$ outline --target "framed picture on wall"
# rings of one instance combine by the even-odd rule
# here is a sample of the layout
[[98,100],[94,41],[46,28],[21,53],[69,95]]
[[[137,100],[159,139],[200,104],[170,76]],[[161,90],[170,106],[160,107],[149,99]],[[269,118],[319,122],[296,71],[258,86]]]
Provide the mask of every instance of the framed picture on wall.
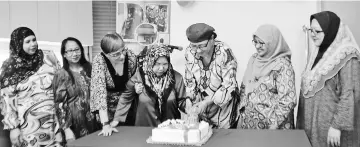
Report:
[[117,31],[123,38],[126,42],[136,42],[135,35],[135,30],[138,25],[144,22],[145,15],[144,14],[143,7],[139,4],[135,3],[131,3],[117,2],[117,12],[118,10],[117,17],[117,21],[116,25]]
[[169,31],[169,5],[165,4],[146,4],[145,7],[145,13],[146,19],[144,20],[148,23],[155,24],[159,33],[168,33]]

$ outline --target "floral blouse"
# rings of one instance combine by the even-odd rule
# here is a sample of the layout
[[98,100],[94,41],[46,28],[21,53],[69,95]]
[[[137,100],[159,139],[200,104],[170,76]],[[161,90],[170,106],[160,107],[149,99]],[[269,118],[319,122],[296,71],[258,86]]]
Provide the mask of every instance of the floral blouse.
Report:
[[[112,119],[116,109],[120,95],[120,93],[119,92],[115,92],[107,91],[107,88],[114,88],[115,86],[112,76],[109,71],[109,68],[104,58],[105,57],[100,54],[99,54],[94,57],[94,59],[92,67],[91,87],[90,102],[90,108],[91,112],[93,112],[99,110],[108,110],[108,112],[110,112],[109,116],[109,120],[111,120]],[[128,57],[128,74],[129,80],[135,72],[136,70],[136,57],[134,53],[130,50],[126,48],[126,52]]]
[[[241,85],[242,100],[240,108],[244,106],[244,108],[241,113],[241,117],[238,128],[249,129],[294,129],[294,124],[293,111],[296,104],[296,97],[295,80],[294,71],[290,59],[286,57],[274,60],[274,62],[279,62],[277,67],[266,76],[253,80],[248,81],[244,81]],[[255,88],[249,92],[245,92],[245,88],[250,84],[256,84]]]

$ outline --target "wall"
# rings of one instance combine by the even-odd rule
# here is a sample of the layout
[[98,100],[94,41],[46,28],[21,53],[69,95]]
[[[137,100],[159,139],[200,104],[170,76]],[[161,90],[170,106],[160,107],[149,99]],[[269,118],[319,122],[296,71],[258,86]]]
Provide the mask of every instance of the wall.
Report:
[[60,42],[67,37],[71,36],[77,38],[81,40],[83,44],[90,46],[93,44],[92,9],[91,1],[0,1],[0,38],[9,38],[12,31],[17,28],[21,26],[25,26],[31,28],[36,34],[38,40],[45,41],[56,42]]
[[348,25],[354,36],[359,46],[360,46],[360,1],[321,1],[321,10],[324,11],[332,11],[336,13],[341,19],[343,22],[344,23]]
[[[317,11],[317,2],[313,1],[295,2],[279,1],[275,2],[243,1],[222,2],[216,1],[211,2],[201,1],[196,1],[188,7],[180,7],[176,1],[172,1],[171,18],[171,23],[170,43],[174,45],[179,45],[185,47],[189,46],[185,31],[191,24],[199,22],[204,22],[214,27],[218,35],[218,39],[227,43],[232,49],[238,61],[237,81],[240,83],[246,68],[247,63],[251,55],[255,53],[256,51],[251,41],[252,39],[252,35],[256,30],[259,25],[266,23],[270,23],[278,26],[292,51],[292,62],[296,75],[296,85],[297,91],[299,90],[301,73],[305,65],[306,50],[305,45],[305,34],[302,30],[302,26],[309,23],[309,16]],[[184,56],[181,57],[177,50],[172,56],[172,62],[175,69],[184,75],[185,61]]]

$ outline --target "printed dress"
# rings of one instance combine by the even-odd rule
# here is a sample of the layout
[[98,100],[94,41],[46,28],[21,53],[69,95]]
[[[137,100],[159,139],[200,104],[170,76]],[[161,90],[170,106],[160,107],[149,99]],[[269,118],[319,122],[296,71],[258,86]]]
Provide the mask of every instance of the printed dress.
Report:
[[60,124],[60,128],[64,130],[70,128],[73,132],[76,138],[76,139],[84,136],[88,134],[92,133],[97,130],[97,123],[94,115],[90,111],[90,77],[88,77],[84,71],[79,72],[72,72],[74,79],[74,84],[71,79],[68,73],[65,69],[61,69],[56,74],[53,81],[54,85],[55,105],[56,109],[56,113]]
[[54,53],[44,51],[44,61],[42,66],[32,75],[18,84],[9,86],[1,89],[1,110],[4,117],[2,121],[4,128],[9,130],[19,127],[21,131],[22,146],[35,147],[48,146],[52,146],[61,142],[62,140],[61,134],[59,130],[59,125],[55,116],[54,97],[52,86],[52,82],[55,71],[60,68],[59,63],[56,59]]
[[[293,111],[296,104],[296,99],[295,80],[293,68],[291,64],[290,59],[286,57],[281,57],[272,62],[278,62],[276,67],[267,75],[254,80],[244,81],[241,85],[241,90],[242,96],[241,107],[245,106],[241,110],[241,118],[238,124],[238,128],[247,129],[294,129],[294,116]],[[246,92],[246,86],[254,87]],[[255,58],[256,54],[251,58],[251,60]]]

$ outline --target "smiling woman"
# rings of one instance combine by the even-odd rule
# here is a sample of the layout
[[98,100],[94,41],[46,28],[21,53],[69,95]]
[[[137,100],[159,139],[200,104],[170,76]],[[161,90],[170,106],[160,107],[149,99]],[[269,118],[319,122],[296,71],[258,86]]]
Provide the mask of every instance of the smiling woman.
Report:
[[75,38],[69,37],[62,41],[61,49],[61,53],[63,57],[63,68],[56,73],[53,82],[53,89],[55,97],[55,105],[57,117],[59,121],[60,127],[65,133],[66,141],[68,142],[77,139],[93,132],[97,130],[97,124],[94,115],[90,111],[89,98],[90,100],[90,83],[91,65],[85,58],[84,54],[84,50],[80,41]]
[[293,112],[296,105],[296,100],[295,77],[293,67],[291,63],[291,52],[279,29],[273,25],[266,24],[259,27],[253,37],[253,41],[257,52],[250,58],[241,86],[241,90],[243,98],[241,102],[241,115],[242,119],[239,123],[238,127],[244,129],[294,129]]
[[1,110],[4,117],[2,121],[5,130],[10,130],[10,137],[11,141],[14,146],[43,146],[60,145],[63,140],[59,129],[58,131],[59,124],[55,120],[54,101],[54,97],[52,93],[52,83],[53,75],[58,68],[59,70],[59,63],[55,57],[54,53],[38,49],[36,38],[34,33],[31,29],[24,27],[16,28],[11,35],[10,48],[10,56],[3,64],[0,71],[1,98]]

